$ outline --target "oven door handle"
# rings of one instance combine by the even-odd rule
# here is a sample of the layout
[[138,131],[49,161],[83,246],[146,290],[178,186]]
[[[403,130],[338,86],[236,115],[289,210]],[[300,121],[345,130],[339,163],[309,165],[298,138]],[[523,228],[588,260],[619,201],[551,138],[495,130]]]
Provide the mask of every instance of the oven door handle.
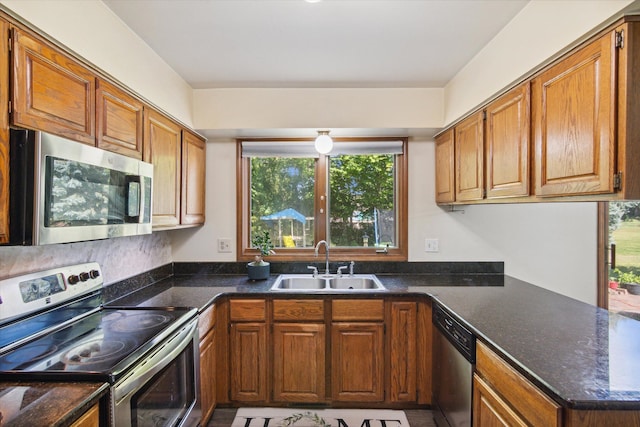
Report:
[[193,345],[194,338],[197,342],[197,317],[184,327],[150,355],[146,357],[128,374],[118,383],[115,386],[115,400],[117,405],[124,399],[136,391],[158,372],[165,368],[169,364],[189,345]]

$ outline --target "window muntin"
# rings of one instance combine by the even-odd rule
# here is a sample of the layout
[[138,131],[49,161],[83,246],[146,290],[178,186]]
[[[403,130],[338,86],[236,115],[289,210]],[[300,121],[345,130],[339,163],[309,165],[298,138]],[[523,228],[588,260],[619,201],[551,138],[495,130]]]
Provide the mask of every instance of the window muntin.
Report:
[[[407,138],[335,138],[336,143],[330,156],[318,155],[313,149],[313,139],[260,140],[262,139],[237,140],[238,150],[238,260],[252,260],[256,252],[250,245],[251,235],[264,229],[270,229],[272,239],[277,247],[276,254],[269,257],[271,261],[315,261],[313,245],[320,240],[331,241],[330,259],[334,261],[361,260],[407,261]],[[291,197],[270,195],[274,200],[265,202],[263,197],[256,197],[254,190],[266,191],[271,186],[260,183],[254,186],[251,182],[265,175],[252,174],[252,165],[281,165],[268,169],[274,171],[271,179],[290,178],[301,172],[300,167],[282,165],[302,161],[315,165],[312,171],[304,168],[304,177],[296,187],[291,187]],[[394,202],[390,210],[388,201],[375,200],[376,206],[342,210],[336,208],[341,199],[358,196],[362,193],[381,192],[382,187]],[[346,176],[340,177],[340,172],[346,161],[358,157],[376,159],[365,165],[359,178],[355,173],[348,185]],[[277,207],[274,201],[279,199],[299,203],[291,217],[301,214],[300,221],[287,219],[289,206],[282,204]],[[306,187],[306,193],[297,190],[310,181],[311,176],[315,176],[314,185],[313,210],[308,215],[310,185]],[[385,182],[376,186],[373,182],[373,176],[384,176]],[[345,234],[357,236],[349,240],[344,238]],[[366,232],[367,236],[366,246],[363,237]],[[270,203],[269,211],[264,207]],[[380,251],[388,245],[387,251]]]

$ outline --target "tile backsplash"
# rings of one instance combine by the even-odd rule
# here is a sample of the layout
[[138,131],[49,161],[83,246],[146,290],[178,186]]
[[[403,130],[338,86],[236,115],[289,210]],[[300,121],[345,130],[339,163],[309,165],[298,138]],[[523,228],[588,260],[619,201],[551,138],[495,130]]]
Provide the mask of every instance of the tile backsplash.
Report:
[[0,279],[13,276],[61,266],[93,261],[98,262],[102,268],[105,284],[116,282],[171,262],[172,260],[171,241],[166,232],[158,232],[150,235],[118,238],[86,242],[28,247],[13,246],[9,247],[0,247]]

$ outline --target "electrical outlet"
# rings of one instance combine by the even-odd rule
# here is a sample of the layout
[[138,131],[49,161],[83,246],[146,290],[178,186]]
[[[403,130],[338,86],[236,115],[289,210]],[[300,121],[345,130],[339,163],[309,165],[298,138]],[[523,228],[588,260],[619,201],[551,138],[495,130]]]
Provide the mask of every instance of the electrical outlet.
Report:
[[425,240],[425,252],[439,252],[439,239],[428,238],[426,239]]
[[231,239],[229,238],[219,238],[218,241],[218,252],[223,253],[230,253],[232,252],[231,247]]

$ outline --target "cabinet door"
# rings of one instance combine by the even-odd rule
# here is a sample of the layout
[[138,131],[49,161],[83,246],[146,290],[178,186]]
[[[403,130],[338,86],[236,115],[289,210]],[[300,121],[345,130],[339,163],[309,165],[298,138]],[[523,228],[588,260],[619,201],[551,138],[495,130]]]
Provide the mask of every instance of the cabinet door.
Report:
[[143,141],[143,103],[129,95],[119,88],[101,79],[97,79],[96,106],[97,146],[101,148],[135,158],[142,159]]
[[213,413],[216,405],[216,351],[215,346],[216,330],[214,327],[200,342],[200,367],[201,393],[202,425],[205,425]]
[[261,402],[267,400],[267,389],[266,328],[265,323],[231,323],[230,339],[231,389],[231,400],[249,402]]
[[331,374],[332,398],[336,401],[380,402],[384,400],[384,385],[383,346],[384,327],[382,323],[332,323],[332,361]]
[[486,150],[487,198],[497,198],[529,195],[529,162],[530,106],[530,83],[526,83],[509,92],[490,104],[486,109],[486,131],[485,140]]
[[95,144],[95,75],[71,57],[21,30],[13,29],[13,100],[12,123],[18,126],[46,131],[94,146]]
[[437,137],[435,141],[435,148],[436,188],[435,193],[436,203],[449,203],[455,201],[455,190],[454,181],[455,170],[454,147],[454,133],[452,128]]
[[205,220],[205,177],[206,147],[205,141],[190,132],[183,131],[182,150],[182,186],[181,209],[181,224],[204,224]]
[[454,131],[455,153],[456,165],[455,186],[456,192],[455,197],[456,201],[461,201],[482,200],[484,191],[484,126],[483,113],[481,112],[469,117],[455,126]]
[[476,353],[476,371],[480,380],[484,381],[490,390],[499,398],[493,404],[491,399],[487,397],[478,404],[494,408],[491,412],[499,413],[506,418],[505,411],[497,409],[502,406],[509,408],[521,418],[526,421],[526,425],[550,427],[562,425],[562,408],[554,401],[509,365],[482,342],[477,340]]
[[417,326],[417,403],[421,405],[432,405],[432,388],[433,356],[432,352],[433,344],[433,336],[432,309],[430,300],[426,301],[423,300],[418,303]]
[[180,224],[181,147],[181,127],[164,116],[150,109],[145,108],[145,125],[144,160],[154,165],[153,188],[153,226],[170,226]]
[[473,421],[472,423],[474,427],[506,427],[519,426],[524,427],[528,425],[504,402],[494,390],[480,378],[474,374],[473,385]]
[[273,401],[290,402],[324,402],[325,395],[325,324],[274,323],[273,328],[274,353],[273,358]]
[[[9,100],[9,52],[8,45],[5,38],[0,45],[0,244],[8,243],[10,238],[9,233],[9,163],[10,159],[9,154],[9,114],[8,110]],[[0,19],[0,31],[6,39],[9,29],[8,22]]]
[[417,398],[416,386],[417,372],[416,346],[417,334],[417,303],[406,301],[391,302],[390,329],[390,401],[395,402],[415,402]]
[[588,45],[547,70],[532,81],[532,107],[533,111],[536,173],[536,196],[550,196],[610,193],[614,191],[613,179],[615,162],[615,105],[616,79],[613,35],[603,37]]

